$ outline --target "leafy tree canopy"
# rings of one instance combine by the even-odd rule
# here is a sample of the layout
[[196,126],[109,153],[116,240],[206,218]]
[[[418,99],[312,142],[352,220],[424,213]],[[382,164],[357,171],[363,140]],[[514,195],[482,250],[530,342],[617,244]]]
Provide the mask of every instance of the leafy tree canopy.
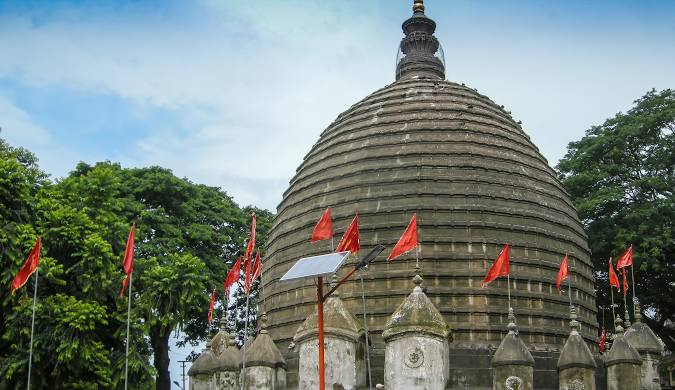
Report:
[[[0,294],[3,315],[0,319],[0,388],[25,387],[34,277],[12,297],[8,287],[38,235],[43,237],[42,258],[40,262],[33,363],[33,382],[35,388],[103,389],[123,387],[127,301],[118,297],[122,279],[121,263],[127,235],[132,221],[137,223],[135,264],[132,285],[130,381],[138,389],[169,389],[169,337],[174,330],[181,330],[185,343],[195,343],[206,338],[209,331],[206,320],[209,295],[214,287],[221,288],[227,269],[241,252],[248,237],[251,208],[242,209],[221,189],[193,183],[159,167],[124,169],[117,163],[103,162],[92,166],[81,163],[64,179],[54,183],[38,168],[36,158],[26,150],[10,147],[0,138],[0,213],[3,223],[0,238],[2,254],[2,284]],[[262,242],[271,223],[272,213],[258,209],[258,241]],[[244,327],[233,322],[234,329]]]
[[610,255],[617,259],[630,244],[634,244],[635,276],[637,295],[647,316],[643,316],[671,350],[675,352],[675,332],[672,326],[675,316],[675,234],[673,228],[675,217],[675,91],[669,89],[659,92],[652,90],[636,101],[634,107],[607,120],[602,125],[592,127],[581,140],[569,144],[567,153],[557,167],[564,185],[571,195],[588,234],[597,281],[598,305],[609,306],[609,292],[607,278],[607,263]]

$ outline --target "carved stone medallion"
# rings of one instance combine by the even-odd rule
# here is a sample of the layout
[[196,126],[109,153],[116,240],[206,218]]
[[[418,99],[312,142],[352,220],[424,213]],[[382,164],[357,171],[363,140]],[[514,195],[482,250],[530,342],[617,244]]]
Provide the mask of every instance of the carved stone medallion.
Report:
[[521,390],[522,388],[522,379],[518,377],[515,376],[511,376],[507,378],[505,382],[505,386],[507,390]]
[[405,361],[405,365],[411,368],[418,368],[423,364],[424,360],[424,353],[420,348],[416,347],[410,351],[406,354]]

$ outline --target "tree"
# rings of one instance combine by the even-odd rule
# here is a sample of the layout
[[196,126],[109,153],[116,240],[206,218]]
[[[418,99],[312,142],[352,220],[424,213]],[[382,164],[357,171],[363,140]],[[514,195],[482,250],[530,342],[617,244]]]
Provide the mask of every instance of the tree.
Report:
[[567,153],[557,167],[563,184],[572,197],[588,234],[597,283],[598,305],[608,305],[607,262],[610,256],[619,257],[630,244],[634,245],[636,288],[644,312],[643,317],[663,340],[671,351],[675,351],[675,330],[665,326],[668,321],[675,321],[675,239],[673,224],[675,217],[675,91],[669,89],[659,92],[653,90],[634,102],[635,106],[626,113],[621,113],[588,130],[581,140],[569,144]]

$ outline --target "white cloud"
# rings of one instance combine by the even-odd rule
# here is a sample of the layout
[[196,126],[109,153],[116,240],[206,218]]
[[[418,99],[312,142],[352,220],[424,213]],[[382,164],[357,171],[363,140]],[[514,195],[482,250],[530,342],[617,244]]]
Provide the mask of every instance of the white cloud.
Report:
[[23,145],[29,143],[36,143],[44,145],[49,142],[50,136],[47,130],[35,123],[28,113],[16,106],[14,102],[10,100],[7,96],[0,95],[0,128],[2,128],[0,135],[14,145]]

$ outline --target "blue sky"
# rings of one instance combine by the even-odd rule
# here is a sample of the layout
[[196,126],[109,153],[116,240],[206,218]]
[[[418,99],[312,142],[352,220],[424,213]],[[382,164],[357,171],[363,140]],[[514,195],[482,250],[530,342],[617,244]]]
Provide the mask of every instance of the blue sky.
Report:
[[[397,45],[401,37],[400,23],[411,14],[411,0],[308,1],[113,1],[0,1],[0,136],[39,155],[42,167],[56,177],[64,176],[80,161],[114,160],[126,166],[162,165],[197,182],[223,187],[242,205],[253,204],[274,210],[295,169],[323,129],[343,110],[375,90],[393,81]],[[514,114],[553,166],[564,154],[567,143],[580,138],[588,127],[629,108],[634,100],[652,88],[675,88],[675,1],[548,1],[426,0],[427,14],[438,23],[437,35],[445,50],[447,79],[474,87]]]

